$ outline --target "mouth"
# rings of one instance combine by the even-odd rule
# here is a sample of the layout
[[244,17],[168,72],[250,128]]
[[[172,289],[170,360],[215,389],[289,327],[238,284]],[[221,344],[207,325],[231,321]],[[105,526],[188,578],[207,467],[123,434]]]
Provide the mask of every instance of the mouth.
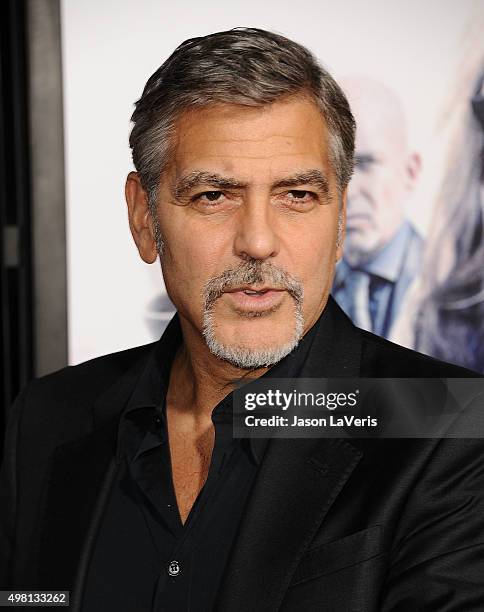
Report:
[[241,286],[224,292],[229,298],[236,310],[243,312],[263,312],[269,310],[275,310],[281,303],[284,298],[285,289],[268,287]]
[[225,292],[230,293],[242,292],[248,295],[261,295],[271,291],[284,291],[284,289],[269,287],[264,286],[257,288],[253,286],[247,285],[242,286],[234,288]]

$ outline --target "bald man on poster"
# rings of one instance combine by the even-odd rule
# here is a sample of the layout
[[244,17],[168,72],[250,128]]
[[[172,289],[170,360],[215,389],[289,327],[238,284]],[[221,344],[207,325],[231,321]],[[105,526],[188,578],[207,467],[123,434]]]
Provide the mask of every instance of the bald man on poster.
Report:
[[332,293],[339,304],[357,326],[387,338],[398,316],[404,296],[419,270],[423,251],[423,239],[405,214],[405,207],[419,177],[421,162],[419,154],[408,147],[405,116],[398,96],[384,84],[366,77],[354,78],[343,80],[342,86],[349,99],[357,124],[355,150],[355,171],[348,188],[346,235],[344,257],[337,266]]

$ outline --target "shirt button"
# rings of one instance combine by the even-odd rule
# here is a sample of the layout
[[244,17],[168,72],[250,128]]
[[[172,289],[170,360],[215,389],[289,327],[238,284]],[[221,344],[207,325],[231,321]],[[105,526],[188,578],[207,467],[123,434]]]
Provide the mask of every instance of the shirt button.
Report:
[[168,565],[167,570],[169,575],[174,577],[179,575],[181,571],[181,567],[178,561],[174,560],[172,560]]

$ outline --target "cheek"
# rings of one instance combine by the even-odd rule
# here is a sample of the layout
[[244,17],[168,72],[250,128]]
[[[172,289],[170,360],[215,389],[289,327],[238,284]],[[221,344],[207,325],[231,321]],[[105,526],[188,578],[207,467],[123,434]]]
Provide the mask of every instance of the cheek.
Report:
[[331,225],[326,225],[312,230],[305,233],[304,238],[295,243],[293,247],[293,253],[291,258],[294,264],[295,275],[300,278],[308,291],[321,289],[326,283],[333,271],[335,263],[336,253],[336,223],[331,221]]
[[195,231],[188,223],[171,221],[169,227],[161,227],[165,244],[165,250],[162,265],[165,282],[179,299],[183,300],[184,296],[188,296],[192,299],[198,299],[207,280],[221,272],[221,263],[226,257],[226,246],[221,242],[224,238],[223,234],[219,237],[199,229]]
[[404,197],[404,190],[403,177],[396,171],[394,172],[387,172],[382,176],[379,184],[380,188],[378,194],[378,200],[380,212],[380,218],[385,220],[392,219],[395,215],[396,209],[399,209]]
[[170,218],[160,219],[161,230],[165,244],[166,263],[179,269],[185,270],[190,274],[196,272],[197,268],[194,264],[206,261],[203,255],[206,248],[203,232],[194,231],[186,221],[185,217],[179,209],[179,207],[173,206],[172,214]]

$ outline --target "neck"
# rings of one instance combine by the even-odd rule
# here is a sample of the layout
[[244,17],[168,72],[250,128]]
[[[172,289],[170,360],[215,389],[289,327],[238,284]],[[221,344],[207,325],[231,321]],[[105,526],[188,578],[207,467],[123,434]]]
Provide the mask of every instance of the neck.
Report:
[[[195,421],[195,425],[206,425],[210,420],[212,411],[216,405],[234,389],[238,381],[244,378],[249,379],[258,378],[268,371],[269,367],[250,369],[239,368],[217,357],[211,353],[200,331],[186,318],[178,311],[183,341],[175,357],[171,368],[167,398],[167,405],[171,411]],[[303,338],[317,321],[326,306],[332,280],[331,276],[326,292],[321,297],[321,301],[313,316],[309,320],[303,334]]]
[[270,368],[266,367],[250,370],[239,368],[217,357],[211,353],[199,331],[195,329],[189,321],[180,314],[180,319],[183,341],[174,359],[171,370],[167,398],[167,402],[171,410],[181,413],[190,414],[195,421],[201,424],[209,420],[214,407],[235,388],[236,382],[244,377],[258,378]]

